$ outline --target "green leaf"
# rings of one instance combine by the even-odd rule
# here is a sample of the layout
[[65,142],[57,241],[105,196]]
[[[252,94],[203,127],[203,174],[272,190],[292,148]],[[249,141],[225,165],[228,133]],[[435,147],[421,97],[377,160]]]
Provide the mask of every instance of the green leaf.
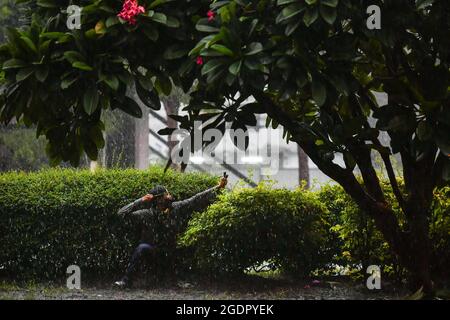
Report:
[[152,109],[157,111],[161,109],[161,105],[159,97],[153,90],[147,90],[141,86],[141,85],[138,81],[136,84],[136,91],[138,96],[142,102],[143,103],[148,107]]
[[213,59],[209,61],[202,67],[201,73],[203,76],[215,71],[224,66],[224,60],[222,59]]
[[105,24],[107,28],[110,28],[115,25],[120,23],[120,22],[117,16],[113,16],[109,17],[106,21]]
[[157,41],[159,37],[159,33],[157,29],[150,25],[146,25],[143,29],[143,31],[146,37],[152,41],[155,42]]
[[142,118],[142,111],[138,104],[132,99],[126,96],[123,102],[118,104],[118,108],[130,115],[136,118]]
[[170,95],[172,90],[172,84],[169,78],[164,74],[160,74],[156,79],[155,84],[156,88],[160,91],[159,92],[164,94],[165,95]]
[[298,0],[278,0],[277,3],[278,6],[280,6],[292,3],[298,2]]
[[75,68],[86,71],[92,71],[93,69],[93,68],[85,63],[80,61],[75,61],[77,62],[72,63],[72,66]]
[[210,47],[210,48],[224,55],[228,56],[232,56],[235,54],[230,49],[223,45],[217,44],[215,44]]
[[321,146],[325,144],[323,140],[319,139],[315,141],[315,145],[317,146]]
[[285,35],[287,36],[291,36],[294,31],[298,28],[301,22],[301,20],[297,21],[298,22],[288,24],[285,30]]
[[31,39],[28,37],[23,35],[20,37],[30,50],[34,52],[35,53],[39,52],[38,51],[35,45]]
[[167,17],[167,19],[166,23],[167,27],[173,28],[177,28],[180,27],[180,22],[177,18],[173,17],[169,17],[171,16]]
[[47,66],[43,66],[38,68],[35,74],[36,79],[41,82],[43,83],[47,78],[49,73],[49,67]]
[[280,14],[276,19],[276,23],[280,23],[296,16],[302,12],[307,8],[305,4],[303,3],[296,3],[288,6],[283,9]]
[[101,35],[106,33],[106,30],[107,28],[104,21],[102,20],[101,20],[97,22],[94,29],[96,34],[97,34]]
[[327,23],[331,25],[336,21],[337,15],[337,10],[334,8],[327,6],[321,5],[320,8],[320,12],[322,17]]
[[41,39],[42,38],[45,38],[50,39],[57,40],[63,37],[66,37],[67,35],[66,33],[60,32],[47,32],[40,34]]
[[207,19],[203,18],[197,22],[197,23],[195,27],[196,29],[197,30],[201,32],[209,32],[207,33],[214,32],[219,32],[220,30],[220,29],[211,25],[210,24]]
[[327,6],[334,8],[336,8],[338,6],[339,0],[321,0],[321,4]]
[[119,81],[117,77],[111,74],[107,75],[101,74],[99,78],[100,78],[100,80],[104,82],[112,89],[116,91],[118,90],[119,86]]
[[72,75],[74,76],[65,79],[61,81],[61,89],[65,90],[66,89],[70,87],[74,82],[78,80],[78,77],[76,75]]
[[95,144],[98,149],[102,149],[105,145],[105,142],[102,131],[99,125],[94,125],[96,126],[92,126],[89,131],[89,136],[91,139]]
[[153,90],[153,83],[151,77],[151,75],[148,71],[147,74],[145,76],[140,74],[137,77],[140,86],[141,86],[146,90],[150,91]]
[[84,56],[80,53],[76,51],[67,51],[65,52],[64,53],[64,58],[71,63],[73,63],[79,61],[83,61],[85,60]]
[[238,75],[241,69],[242,64],[242,60],[236,62],[231,65],[230,65],[229,69],[228,69],[230,73],[236,76]]
[[58,8],[58,4],[55,1],[51,0],[37,0],[36,4],[41,7],[48,8]]
[[312,94],[313,98],[317,104],[318,106],[322,106],[325,104],[327,96],[326,88],[324,84],[320,81],[316,79],[313,79],[312,88]]
[[95,29],[96,28],[92,28],[88,30],[85,33],[86,38],[93,40],[94,40],[98,39],[98,35]]
[[152,2],[151,2],[149,6],[148,5],[148,9],[152,9],[160,5],[170,1],[174,1],[172,0],[156,0]]
[[2,69],[5,70],[20,68],[21,68],[27,65],[26,64],[24,61],[17,59],[12,59],[5,61],[3,64]]
[[133,77],[128,71],[124,70],[123,71],[116,73],[116,75],[121,82],[128,86],[132,85],[134,81],[133,78]]
[[303,20],[306,26],[308,27],[312,25],[318,18],[318,10],[315,8],[311,9],[308,9],[304,15]]
[[254,55],[263,51],[263,47],[261,43],[257,42],[254,42],[249,44],[247,49],[245,53],[245,55],[250,56],[250,55]]
[[99,100],[99,96],[97,88],[94,86],[92,86],[88,88],[83,97],[83,104],[85,112],[89,115],[92,115],[96,110],[98,106]]
[[16,81],[22,81],[27,79],[30,75],[34,73],[35,69],[32,67],[27,67],[29,68],[24,68],[19,70],[19,71],[16,75]]
[[176,44],[176,45],[169,46],[165,51],[163,55],[164,59],[168,60],[172,60],[181,58],[187,56],[189,50],[179,46],[181,45]]
[[[153,21],[166,25],[167,23],[167,17],[166,15],[162,13],[149,11],[149,15],[148,15]],[[153,13],[150,13],[151,12]]]

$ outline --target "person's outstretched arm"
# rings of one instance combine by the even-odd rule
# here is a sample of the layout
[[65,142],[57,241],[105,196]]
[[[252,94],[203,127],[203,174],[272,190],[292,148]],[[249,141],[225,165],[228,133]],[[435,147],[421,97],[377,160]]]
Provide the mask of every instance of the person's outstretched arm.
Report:
[[138,199],[119,209],[118,214],[121,215],[125,216],[130,214],[137,210],[142,209],[146,206],[145,205],[152,201],[154,195],[148,194],[143,197]]
[[197,194],[187,199],[179,201],[172,202],[172,213],[177,214],[181,212],[184,214],[189,215],[193,213],[191,212],[197,211],[201,211],[207,208],[212,202],[216,198],[218,191],[224,188],[227,183],[227,179],[224,177],[222,177],[218,185]]

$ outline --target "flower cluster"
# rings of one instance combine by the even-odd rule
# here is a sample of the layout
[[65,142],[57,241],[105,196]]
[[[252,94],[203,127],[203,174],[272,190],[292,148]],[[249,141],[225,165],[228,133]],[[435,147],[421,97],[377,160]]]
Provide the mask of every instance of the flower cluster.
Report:
[[[216,15],[214,11],[210,10],[207,13],[208,20],[209,22],[214,21]],[[198,56],[196,60],[196,64],[200,66],[204,64],[204,62],[203,57],[199,56]]]
[[122,11],[117,16],[124,20],[129,22],[128,23],[133,25],[136,24],[136,16],[142,13],[145,13],[145,10],[143,6],[139,6],[137,0],[126,0],[124,1]]
[[214,20],[215,18],[215,13],[211,10],[210,9],[207,13],[208,21],[210,22]]

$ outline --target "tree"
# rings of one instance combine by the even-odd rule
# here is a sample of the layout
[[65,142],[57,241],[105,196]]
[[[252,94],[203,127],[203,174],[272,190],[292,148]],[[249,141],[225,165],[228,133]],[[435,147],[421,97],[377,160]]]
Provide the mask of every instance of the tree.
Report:
[[299,172],[299,182],[300,184],[304,183],[306,188],[310,188],[310,178],[308,161],[308,157],[306,153],[298,146],[297,149],[298,158]]
[[[100,116],[102,109],[117,108],[138,117],[143,113],[133,100],[126,96],[127,87],[134,85],[142,101],[151,108],[160,109],[159,94],[171,94],[172,82],[191,95],[186,116],[175,118],[183,129],[193,130],[194,120],[207,121],[201,129],[218,128],[223,131],[228,121],[235,129],[256,125],[255,114],[264,113],[269,117],[268,125],[283,127],[286,139],[297,143],[321,171],[338,182],[376,224],[401,262],[411,273],[413,282],[429,293],[433,290],[430,272],[428,225],[433,188],[448,178],[450,170],[449,54],[450,4],[447,0],[375,0],[371,2],[382,9],[382,29],[369,30],[367,26],[367,3],[363,0],[166,1],[140,1],[145,10],[127,21],[116,18],[122,3],[112,0],[80,1],[84,6],[80,30],[67,30],[65,8],[72,1],[46,0],[38,2],[34,20],[24,32],[9,28],[7,45],[0,48],[0,56],[6,81],[2,91],[1,120],[7,122],[15,117],[27,124],[37,124],[38,135],[45,134],[49,142],[48,154],[53,161],[69,160],[76,164],[83,150],[94,160],[103,142]],[[384,193],[372,160],[373,153],[380,154],[402,214],[396,217]],[[400,184],[390,162],[393,154],[400,154],[403,170],[404,184]],[[388,93],[388,106],[379,106],[373,95],[376,90]],[[343,154],[345,167],[332,162],[336,154]],[[383,144],[378,138],[383,131],[390,136],[390,144]],[[135,0],[127,0],[128,4],[138,5]],[[171,134],[168,128],[160,134]],[[245,103],[250,96],[255,102]]]

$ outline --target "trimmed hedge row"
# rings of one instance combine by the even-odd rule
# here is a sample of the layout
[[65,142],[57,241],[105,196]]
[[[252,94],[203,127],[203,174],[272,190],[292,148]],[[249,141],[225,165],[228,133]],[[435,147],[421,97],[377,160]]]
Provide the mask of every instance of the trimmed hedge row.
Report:
[[[227,272],[234,273],[263,266],[273,269],[279,268],[297,276],[305,276],[316,270],[324,270],[335,265],[364,266],[372,264],[382,265],[385,272],[398,275],[403,272],[371,219],[367,218],[339,186],[324,186],[318,191],[272,189],[264,183],[253,189],[238,189],[222,194],[217,201],[204,212],[195,214],[189,223],[179,221],[187,230],[176,230],[159,226],[153,231],[168,239],[166,246],[156,252],[156,265],[159,270],[182,272],[194,269],[212,274]],[[84,275],[108,276],[121,274],[138,239],[137,226],[130,220],[119,217],[116,213],[118,208],[143,195],[156,184],[166,185],[176,198],[182,199],[215,185],[218,178],[204,174],[180,173],[168,171],[165,175],[162,168],[155,167],[145,171],[131,170],[101,170],[93,174],[86,170],[54,169],[33,173],[8,173],[0,175],[0,273],[15,278],[64,278],[67,266],[75,264],[80,266]],[[450,186],[436,190],[429,231],[433,242],[433,270],[436,277],[450,278],[448,267],[450,263]],[[393,195],[386,186],[386,194],[395,204]]]
[[[179,173],[169,170],[165,175],[161,168],[153,168],[147,171],[130,170],[100,170],[95,173],[65,169],[54,169],[33,173],[20,173],[13,172],[0,175],[0,272],[19,278],[57,278],[65,275],[67,265],[78,264],[85,274],[105,275],[122,273],[133,248],[138,240],[136,227],[130,219],[124,219],[116,215],[118,208],[144,195],[156,184],[163,184],[179,199],[188,197],[216,184],[218,178],[203,174]],[[158,259],[163,265],[165,261],[171,264],[174,260],[169,256],[175,252],[171,250],[160,250]],[[176,231],[158,229],[154,231],[167,235]]]

